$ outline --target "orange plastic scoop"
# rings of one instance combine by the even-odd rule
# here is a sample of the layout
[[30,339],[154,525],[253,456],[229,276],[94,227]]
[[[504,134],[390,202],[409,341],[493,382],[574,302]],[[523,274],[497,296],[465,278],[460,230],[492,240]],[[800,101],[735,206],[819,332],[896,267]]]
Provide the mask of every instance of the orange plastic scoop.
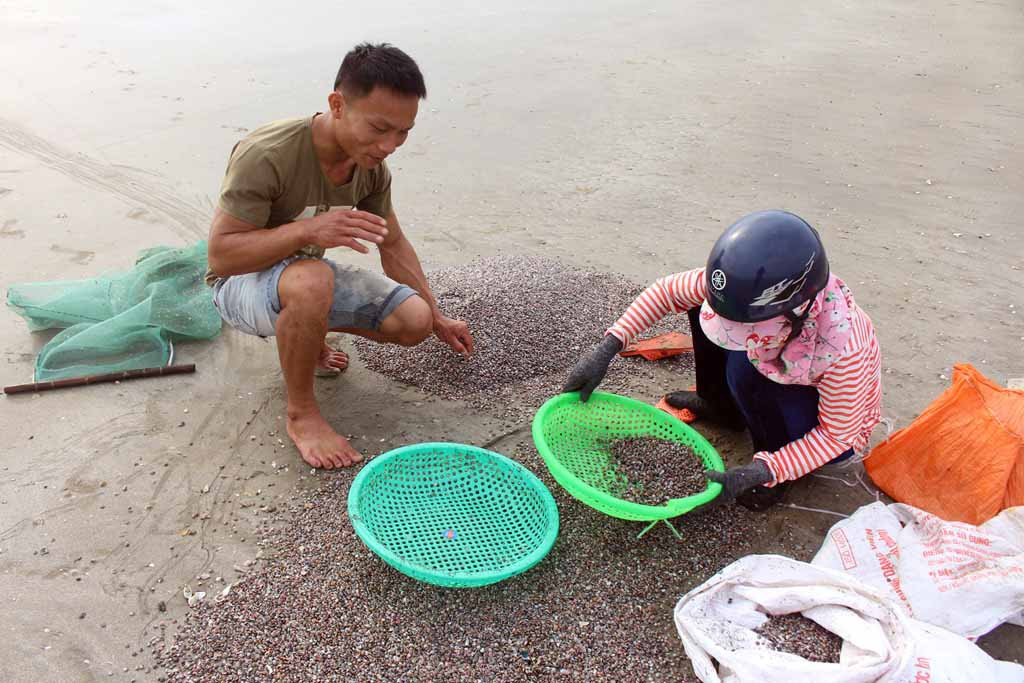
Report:
[[672,332],[635,342],[621,351],[619,355],[624,357],[639,356],[652,361],[678,355],[693,350],[692,338],[688,335]]

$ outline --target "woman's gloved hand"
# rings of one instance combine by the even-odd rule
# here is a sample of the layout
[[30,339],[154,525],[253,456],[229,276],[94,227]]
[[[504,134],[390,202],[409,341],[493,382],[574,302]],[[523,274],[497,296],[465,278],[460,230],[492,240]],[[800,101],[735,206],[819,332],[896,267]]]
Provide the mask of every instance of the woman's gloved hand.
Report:
[[754,459],[750,464],[731,468],[724,472],[708,470],[704,473],[710,481],[721,484],[723,489],[720,495],[715,499],[714,503],[726,503],[734,501],[738,496],[756,487],[772,482],[774,477],[767,465],[761,460]]
[[608,334],[590,353],[579,360],[571,372],[563,387],[564,392],[580,391],[581,401],[586,402],[592,393],[604,378],[611,360],[622,348],[622,342],[613,335]]

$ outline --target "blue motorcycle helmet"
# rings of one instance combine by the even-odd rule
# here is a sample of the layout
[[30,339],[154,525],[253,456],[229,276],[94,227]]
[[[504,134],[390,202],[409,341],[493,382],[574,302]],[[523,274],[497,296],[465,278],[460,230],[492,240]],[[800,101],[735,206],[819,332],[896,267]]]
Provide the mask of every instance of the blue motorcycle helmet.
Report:
[[708,259],[706,269],[708,303],[715,313],[731,321],[745,323],[759,322],[782,315],[787,316],[815,297],[828,283],[830,272],[827,256],[819,235],[813,227],[797,215],[782,210],[769,210],[752,213],[736,221],[715,242]]

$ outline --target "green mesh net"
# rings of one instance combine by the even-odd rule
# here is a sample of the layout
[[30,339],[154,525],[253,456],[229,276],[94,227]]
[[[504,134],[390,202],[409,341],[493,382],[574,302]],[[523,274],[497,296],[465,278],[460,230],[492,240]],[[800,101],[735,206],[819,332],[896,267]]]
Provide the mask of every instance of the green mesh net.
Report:
[[27,321],[31,330],[63,329],[38,353],[35,369],[35,381],[48,381],[88,375],[162,366],[171,362],[174,341],[209,339],[220,333],[221,319],[212,302],[212,292],[203,281],[208,264],[206,242],[184,248],[156,247],[142,251],[131,271],[88,279],[12,285],[8,290],[7,303]]

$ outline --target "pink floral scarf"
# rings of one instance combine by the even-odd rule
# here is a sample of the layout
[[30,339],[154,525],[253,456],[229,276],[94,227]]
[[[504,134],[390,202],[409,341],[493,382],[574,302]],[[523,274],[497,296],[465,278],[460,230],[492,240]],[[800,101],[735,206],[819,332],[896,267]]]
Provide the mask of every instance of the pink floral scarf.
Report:
[[826,286],[810,304],[810,309],[799,336],[786,344],[791,323],[783,316],[752,324],[728,321],[717,315],[705,301],[701,313],[701,327],[713,342],[726,349],[746,351],[751,363],[765,376],[781,384],[811,385],[819,381],[824,372],[840,359],[852,332],[851,315],[854,305],[852,293],[839,277],[831,275]]

